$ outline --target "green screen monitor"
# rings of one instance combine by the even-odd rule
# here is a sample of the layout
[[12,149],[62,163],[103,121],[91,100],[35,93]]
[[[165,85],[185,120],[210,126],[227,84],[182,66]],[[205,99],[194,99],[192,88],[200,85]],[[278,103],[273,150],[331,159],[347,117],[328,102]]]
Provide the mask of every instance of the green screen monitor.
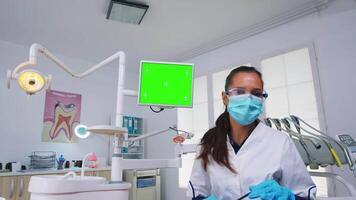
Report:
[[138,104],[140,105],[164,107],[192,107],[193,101],[193,93],[194,71],[194,65],[186,63],[170,63],[166,62],[146,61],[141,61],[140,66],[140,76],[139,85]]

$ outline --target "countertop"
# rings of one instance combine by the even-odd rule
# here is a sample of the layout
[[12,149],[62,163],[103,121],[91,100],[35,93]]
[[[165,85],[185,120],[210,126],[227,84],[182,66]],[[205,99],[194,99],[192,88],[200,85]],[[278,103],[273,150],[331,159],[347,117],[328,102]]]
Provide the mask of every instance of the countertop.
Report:
[[[37,175],[56,174],[64,174],[71,171],[77,172],[81,172],[81,168],[69,168],[71,169],[55,170],[57,169],[39,170],[29,170],[14,172],[10,172],[0,173],[0,177],[17,176],[28,176]],[[110,165],[105,167],[93,168],[87,168],[86,167],[85,172],[104,171],[110,171],[111,169]]]

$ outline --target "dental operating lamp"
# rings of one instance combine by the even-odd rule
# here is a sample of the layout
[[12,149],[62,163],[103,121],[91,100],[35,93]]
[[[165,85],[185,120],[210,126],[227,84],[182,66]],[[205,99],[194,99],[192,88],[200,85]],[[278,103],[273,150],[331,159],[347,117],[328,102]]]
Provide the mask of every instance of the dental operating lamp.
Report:
[[[181,168],[181,156],[182,154],[195,152],[196,145],[184,145],[180,143],[176,143],[176,158],[170,159],[135,159],[125,160],[119,156],[120,151],[119,138],[124,138],[123,143],[124,148],[130,142],[147,138],[173,129],[177,131],[179,130],[172,128],[143,135],[133,139],[128,137],[128,129],[121,126],[123,115],[122,111],[123,105],[123,95],[137,97],[138,95],[137,91],[125,89],[124,85],[125,75],[125,53],[121,51],[116,53],[90,68],[82,73],[76,73],[68,66],[50,52],[49,50],[38,44],[32,44],[30,48],[29,60],[20,64],[12,71],[7,71],[7,85],[9,89],[11,85],[11,80],[17,80],[20,88],[30,95],[35,94],[40,91],[45,87],[50,88],[52,79],[51,75],[45,76],[38,71],[30,68],[31,67],[37,67],[38,63],[37,60],[39,53],[45,56],[66,72],[73,77],[82,79],[113,62],[117,60],[119,61],[118,69],[117,98],[116,105],[115,126],[100,125],[87,127],[83,125],[80,125],[75,128],[76,135],[82,138],[88,137],[90,133],[102,134],[112,136],[114,136],[114,149],[112,157],[111,174],[111,182],[118,182],[122,181],[122,170],[125,169],[164,168]],[[193,135],[188,133],[185,137],[189,139]]]

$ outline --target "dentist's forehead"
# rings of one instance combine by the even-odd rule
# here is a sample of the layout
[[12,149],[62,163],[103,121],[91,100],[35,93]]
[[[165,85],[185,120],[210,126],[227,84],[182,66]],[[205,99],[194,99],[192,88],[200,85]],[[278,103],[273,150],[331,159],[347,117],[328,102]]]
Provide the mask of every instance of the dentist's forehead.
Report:
[[229,88],[233,88],[240,87],[247,89],[263,89],[263,86],[262,81],[259,76],[258,74],[249,72],[240,72],[233,77],[230,86],[229,84]]

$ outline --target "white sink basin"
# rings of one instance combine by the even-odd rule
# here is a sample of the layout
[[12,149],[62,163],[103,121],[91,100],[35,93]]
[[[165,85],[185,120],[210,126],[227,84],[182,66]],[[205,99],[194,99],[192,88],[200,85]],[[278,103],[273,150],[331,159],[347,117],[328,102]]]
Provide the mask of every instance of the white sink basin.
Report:
[[78,176],[67,176],[67,177],[59,175],[45,175],[43,176],[35,176],[31,177],[29,187],[29,192],[33,193],[50,194],[56,194],[88,192],[92,191],[105,190],[127,190],[132,186],[128,183],[123,182],[116,184],[108,184],[105,178],[101,177],[83,176],[84,177]]

